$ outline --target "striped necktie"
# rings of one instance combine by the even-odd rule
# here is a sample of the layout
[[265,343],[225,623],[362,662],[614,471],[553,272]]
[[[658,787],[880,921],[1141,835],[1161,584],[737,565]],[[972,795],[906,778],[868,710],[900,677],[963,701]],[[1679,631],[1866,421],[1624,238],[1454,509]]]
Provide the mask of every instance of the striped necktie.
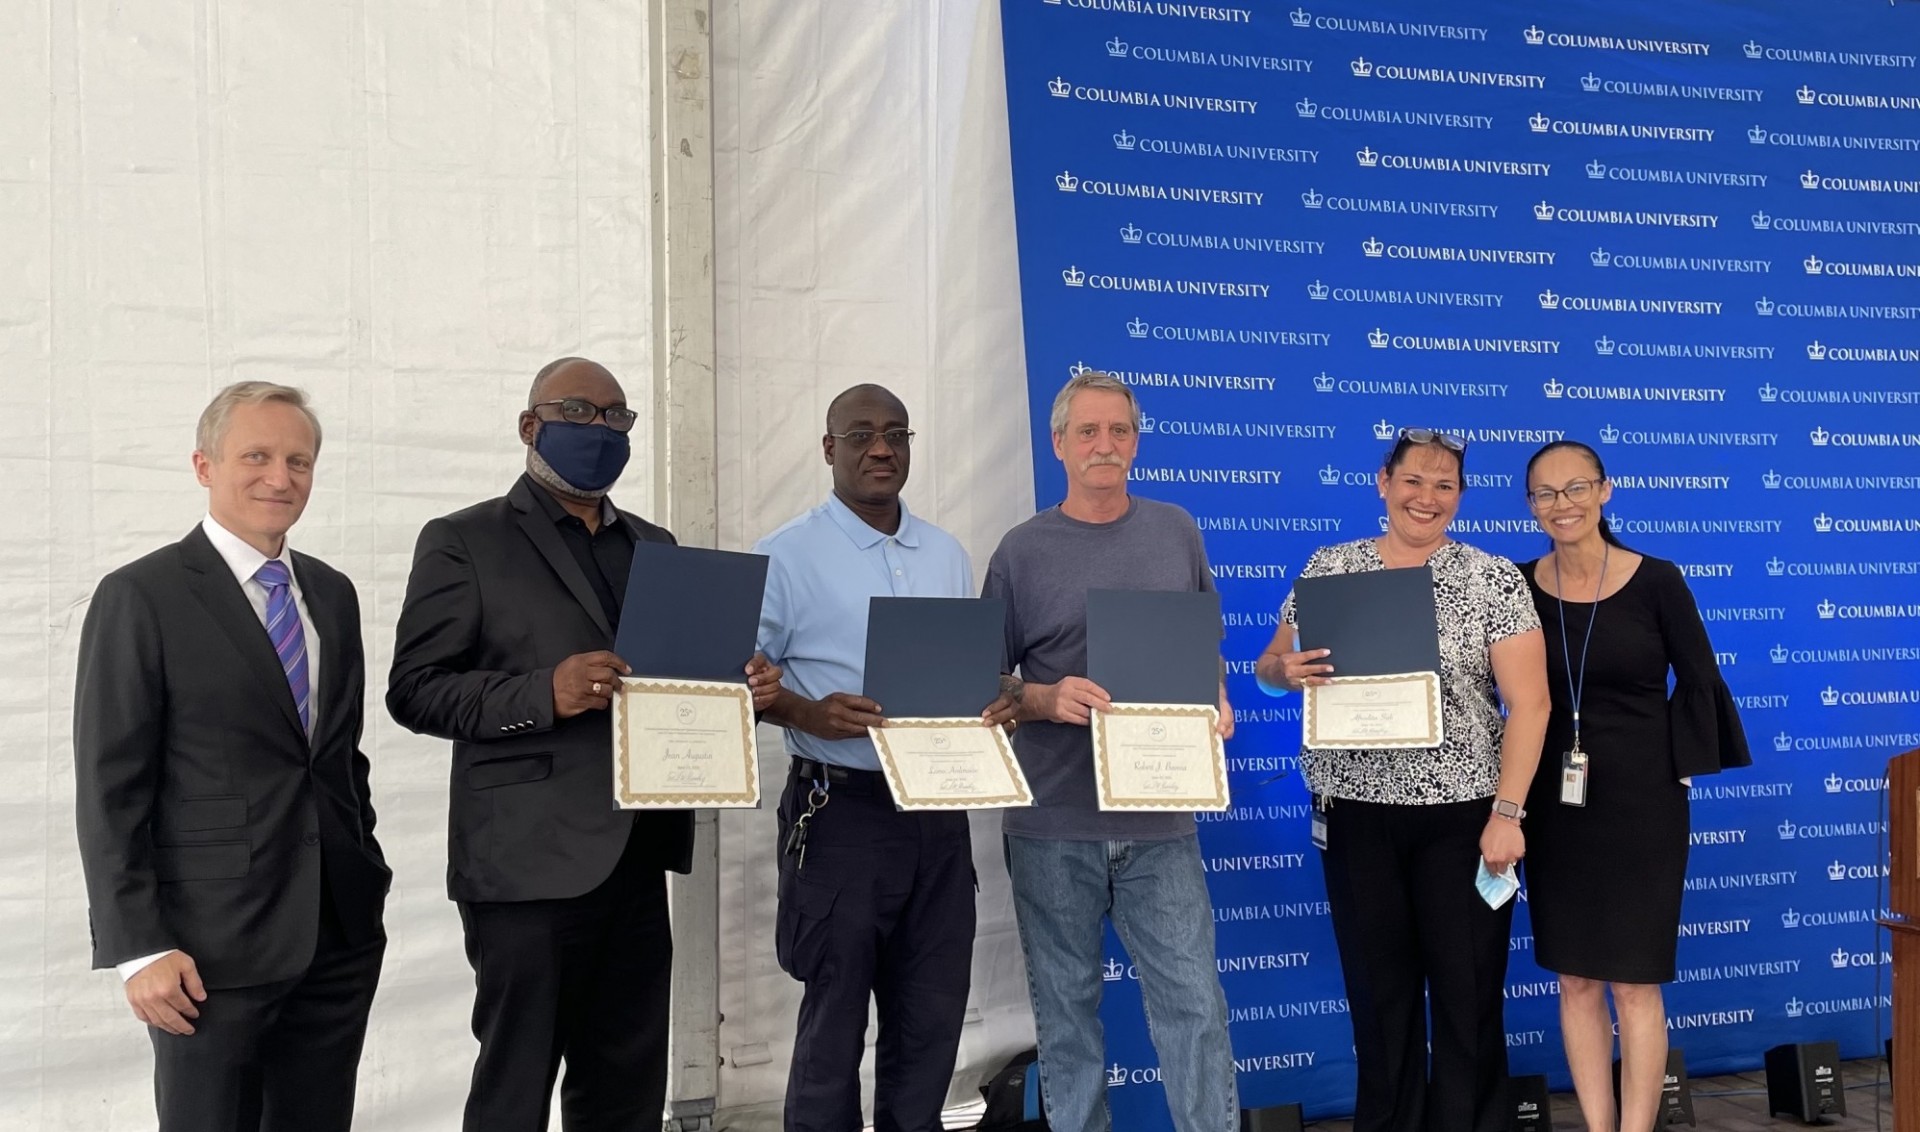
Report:
[[286,564],[278,559],[262,563],[253,578],[267,589],[266,630],[282,666],[304,731],[311,728],[311,701],[308,673],[308,662],[304,632],[291,586],[290,572]]

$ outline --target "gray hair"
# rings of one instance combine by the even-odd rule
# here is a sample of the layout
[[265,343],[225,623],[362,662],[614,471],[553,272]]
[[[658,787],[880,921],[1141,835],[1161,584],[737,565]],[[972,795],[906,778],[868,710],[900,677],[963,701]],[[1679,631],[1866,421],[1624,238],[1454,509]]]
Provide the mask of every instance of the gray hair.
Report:
[[1135,432],[1139,431],[1142,419],[1141,411],[1137,398],[1125,383],[1107,373],[1091,370],[1085,370],[1073,376],[1061,389],[1054,399],[1050,419],[1050,431],[1057,436],[1066,430],[1070,404],[1074,396],[1083,391],[1104,391],[1122,394],[1128,403]]
[[305,416],[313,432],[316,457],[321,446],[322,430],[319,420],[310,407],[307,394],[299,388],[262,381],[243,381],[229,385],[216,394],[199,418],[195,436],[196,449],[211,460],[218,459],[229,425],[232,412],[237,406],[276,403],[290,404]]

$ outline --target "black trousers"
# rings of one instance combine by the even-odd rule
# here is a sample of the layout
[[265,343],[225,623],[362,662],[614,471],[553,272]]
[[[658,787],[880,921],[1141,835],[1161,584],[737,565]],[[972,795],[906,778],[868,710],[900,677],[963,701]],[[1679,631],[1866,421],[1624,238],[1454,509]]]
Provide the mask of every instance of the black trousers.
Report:
[[665,1103],[672,947],[664,871],[647,838],[636,832],[610,876],[591,892],[574,898],[518,902],[460,902],[466,949],[477,980],[472,1028],[480,1043],[462,1125],[465,1132],[547,1132],[554,1083],[563,1059],[567,1068],[561,1091],[561,1122],[566,1132],[659,1132]]
[[1503,1011],[1513,900],[1497,911],[1488,907],[1475,888],[1479,846],[1491,806],[1487,800],[1431,805],[1391,805],[1336,799],[1328,811],[1328,843],[1322,861],[1353,1023],[1358,1075],[1354,1132],[1504,1132],[1509,1122],[1503,1103],[1507,1065]]
[[192,1035],[180,1036],[149,1027],[155,1053],[155,1090],[160,1132],[348,1132],[352,1122],[357,1071],[385,948],[385,937],[358,944],[348,943],[331,899],[324,896],[314,957],[302,976],[263,985],[209,990]]
[[975,883],[967,816],[961,812],[899,812],[879,772],[838,771],[828,782],[829,802],[810,819],[804,861],[784,851],[793,820],[804,812],[812,780],[791,773],[778,809],[779,867],[776,955],[783,969],[805,985],[786,1097],[784,1125],[787,1132],[858,1132],[863,1127],[859,1075],[871,1001],[877,1001],[879,1032],[876,1046],[874,1132],[939,1132],[968,999],[975,920]]

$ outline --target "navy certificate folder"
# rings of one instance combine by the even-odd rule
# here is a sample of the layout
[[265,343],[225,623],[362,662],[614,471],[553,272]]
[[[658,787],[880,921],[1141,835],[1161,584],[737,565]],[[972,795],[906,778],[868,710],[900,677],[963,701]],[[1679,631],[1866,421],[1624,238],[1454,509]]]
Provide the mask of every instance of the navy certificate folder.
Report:
[[874,597],[870,599],[863,694],[891,718],[975,718],[999,696],[1000,676],[1005,670],[1005,602],[999,599]]
[[745,667],[755,653],[768,561],[767,556],[637,541],[616,637],[615,652],[631,666],[634,675],[660,678],[745,683]]
[[1218,593],[1204,592],[1089,590],[1087,594],[1087,635],[1088,679],[1105,690],[1113,703],[1218,704],[1222,674],[1220,652],[1223,630]]
[[1334,676],[1361,676],[1440,671],[1440,649],[1431,568],[1423,566],[1301,578],[1294,583],[1296,621],[1301,650],[1332,649],[1325,662],[1334,665]]

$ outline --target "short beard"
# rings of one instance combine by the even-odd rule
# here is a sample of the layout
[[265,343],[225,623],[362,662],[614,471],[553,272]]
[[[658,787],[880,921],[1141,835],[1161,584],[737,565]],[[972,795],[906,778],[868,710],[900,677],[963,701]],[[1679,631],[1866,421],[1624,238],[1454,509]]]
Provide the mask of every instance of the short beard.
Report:
[[578,501],[587,502],[597,501],[607,496],[608,488],[590,491],[578,487],[561,477],[536,450],[529,446],[527,460],[527,471],[539,482],[553,492]]

